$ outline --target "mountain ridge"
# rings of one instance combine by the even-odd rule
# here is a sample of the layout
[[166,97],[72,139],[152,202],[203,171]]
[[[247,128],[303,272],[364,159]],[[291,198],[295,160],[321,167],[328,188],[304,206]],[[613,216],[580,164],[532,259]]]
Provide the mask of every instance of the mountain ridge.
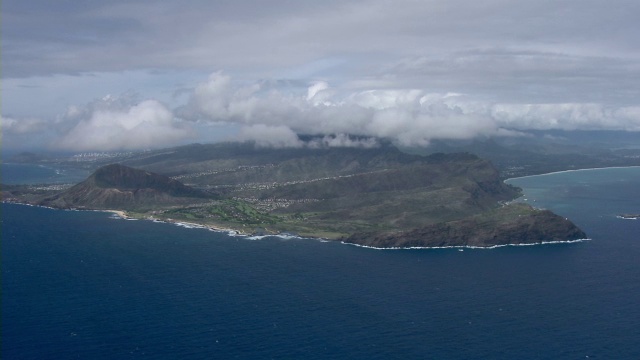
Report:
[[[454,229],[469,236],[475,232],[474,224],[487,224],[505,230],[477,243],[492,247],[510,233],[515,242],[535,241],[527,237],[546,226],[538,225],[547,222],[549,232],[538,232],[551,241],[564,237],[574,237],[569,229],[553,225],[560,219],[549,216],[541,217],[535,209],[503,204],[519,196],[519,190],[503,182],[498,171],[491,162],[469,153],[419,155],[405,153],[388,144],[372,149],[356,148],[292,149],[260,149],[246,144],[214,145],[194,145],[137,155],[122,164],[111,164],[99,168],[85,180],[65,190],[44,196],[31,194],[32,203],[59,208],[108,209],[126,210],[132,217],[192,222],[220,228],[234,229],[243,233],[274,234],[286,232],[304,236],[357,242],[362,245],[380,243],[387,247],[416,245],[416,237],[430,238],[429,232],[450,232]],[[512,227],[501,218],[514,212],[524,219],[538,219],[536,227],[517,227],[520,232],[504,232]],[[8,195],[20,197],[19,189]],[[518,219],[509,216],[513,224],[518,224]],[[424,240],[429,247],[437,242]],[[132,168],[133,163],[144,168]],[[154,173],[159,169],[164,175]]]
[[523,245],[538,244],[548,242],[557,242],[583,240],[587,238],[586,234],[570,221],[548,210],[535,209],[525,204],[512,204],[502,209],[496,210],[497,214],[487,219],[480,216],[475,216],[458,220],[438,223],[406,231],[377,233],[357,233],[341,240],[346,243],[382,248],[403,247],[486,247],[510,245]]
[[165,176],[119,164],[111,164],[99,168],[85,180],[60,193],[42,200],[39,205],[58,207],[93,208],[112,208],[131,209],[142,206],[153,206],[161,204],[185,203],[187,199],[195,199],[210,198],[211,194],[187,186],[178,181]]

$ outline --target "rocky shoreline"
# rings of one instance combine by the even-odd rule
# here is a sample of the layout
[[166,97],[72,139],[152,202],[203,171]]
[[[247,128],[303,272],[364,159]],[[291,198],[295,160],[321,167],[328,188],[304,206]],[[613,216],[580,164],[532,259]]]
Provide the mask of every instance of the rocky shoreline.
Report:
[[[358,233],[338,239],[328,239],[317,237],[305,236],[304,238],[316,239],[326,241],[338,241],[345,244],[377,249],[425,249],[448,248],[493,248],[505,246],[514,246],[537,245],[555,243],[570,243],[588,240],[587,235],[570,221],[547,210],[540,210],[534,209],[535,213],[530,216],[518,216],[516,221],[510,221],[499,224],[492,220],[480,223],[472,218],[443,223],[439,223],[420,228],[397,232],[369,233]],[[288,232],[269,232],[265,229],[258,233],[250,233],[240,230],[167,218],[163,219],[151,217],[138,217],[130,216],[125,210],[101,209],[92,209],[58,208],[14,201],[3,200],[3,202],[30,206],[39,206],[59,210],[92,211],[107,212],[126,220],[143,220],[173,224],[189,228],[199,228],[241,236],[293,236]],[[529,206],[523,204],[517,206]]]
[[412,230],[396,232],[378,233],[358,233],[342,239],[342,242],[378,248],[422,248],[445,247],[490,247],[508,245],[520,245],[539,244],[551,242],[565,242],[586,239],[587,235],[570,221],[547,210],[535,210],[528,216],[516,216],[506,221],[501,221],[494,219],[483,221],[471,218],[442,223],[438,223]]

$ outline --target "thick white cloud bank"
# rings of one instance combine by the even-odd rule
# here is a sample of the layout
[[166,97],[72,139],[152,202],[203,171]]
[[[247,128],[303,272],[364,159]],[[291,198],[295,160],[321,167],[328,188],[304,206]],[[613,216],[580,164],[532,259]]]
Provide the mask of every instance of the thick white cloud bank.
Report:
[[330,135],[335,136],[323,143],[328,146],[338,145],[351,146],[345,140],[344,134],[390,139],[405,144],[426,144],[432,138],[470,138],[480,135],[500,135],[509,133],[499,127],[487,114],[467,113],[454,104],[448,103],[449,95],[430,94],[414,89],[388,90],[371,90],[337,95],[342,91],[330,88],[326,82],[314,82],[306,89],[299,89],[298,93],[258,84],[235,86],[229,76],[216,72],[205,82],[196,87],[186,112],[193,119],[217,122],[235,123],[243,126],[239,138],[243,140],[254,140],[261,143],[288,146],[300,146],[294,134]]
[[[333,87],[326,81],[312,81],[305,85],[276,81],[265,81],[241,84],[225,73],[217,72],[191,89],[184,105],[172,110],[157,100],[140,100],[131,95],[107,96],[83,106],[72,106],[54,121],[45,121],[34,118],[2,117],[5,143],[11,146],[25,145],[30,141],[52,149],[78,151],[162,148],[190,142],[208,142],[216,138],[214,133],[226,134],[223,140],[254,141],[258,147],[357,147],[368,148],[378,146],[379,139],[387,139],[404,146],[426,146],[434,139],[467,139],[498,136],[521,136],[529,130],[603,130],[640,131],[640,106],[614,107],[596,103],[493,103],[479,100],[468,94],[452,93],[434,93],[419,89],[385,88],[352,91],[348,88]],[[315,135],[312,139],[301,140],[300,135]]]
[[46,126],[46,123],[39,119],[35,118],[27,118],[19,119],[8,117],[3,116],[1,119],[2,129],[5,134],[18,135],[28,134],[39,131]]
[[239,86],[234,84],[230,76],[220,73],[213,73],[208,80],[195,87],[188,106],[180,110],[192,120],[239,124],[242,128],[237,140],[255,140],[260,146],[303,146],[296,134],[331,135],[333,140],[324,142],[324,146],[349,145],[337,139],[348,139],[345,134],[374,138],[386,138],[403,145],[427,145],[431,139],[469,139],[477,137],[504,136],[517,136],[527,130],[613,130],[640,131],[640,107],[609,108],[599,104],[586,103],[532,104],[499,104],[477,101],[463,94],[449,93],[443,94],[431,93],[418,89],[381,89],[352,92],[331,88],[327,82],[317,81],[302,89],[282,89],[267,83],[259,83]]
[[593,103],[562,103],[558,104],[504,104],[496,105],[491,108],[492,117],[502,125],[517,129],[530,130],[549,130],[553,129],[570,130],[605,130],[640,131],[640,106],[613,108]]
[[59,119],[58,123],[59,127],[68,127],[61,136],[52,142],[55,148],[69,150],[114,150],[155,148],[173,145],[178,142],[194,136],[190,128],[178,122],[171,111],[155,100],[147,100],[134,104],[128,104],[121,99],[108,96],[83,108],[70,107],[68,113]]

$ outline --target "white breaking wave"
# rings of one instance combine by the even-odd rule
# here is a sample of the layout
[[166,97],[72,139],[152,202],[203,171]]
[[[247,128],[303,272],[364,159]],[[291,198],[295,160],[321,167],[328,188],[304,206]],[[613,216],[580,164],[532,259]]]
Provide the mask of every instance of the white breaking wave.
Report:
[[[298,239],[303,240],[314,240],[322,242],[338,242],[347,245],[377,250],[414,250],[437,249],[480,249],[485,250],[511,246],[529,246],[578,243],[593,240],[589,238],[561,241],[544,241],[535,243],[494,245],[486,247],[474,246],[458,246],[426,247],[377,247],[351,243],[335,240],[335,241],[322,238],[311,238],[295,235],[288,233],[264,235],[252,235],[242,234],[235,230],[229,229],[218,229],[203,225],[185,222],[165,221],[153,218],[145,219],[155,223],[165,223],[174,225],[188,229],[204,229],[215,232],[225,234],[231,237],[241,237],[250,240],[261,240],[268,237],[274,237],[286,240]],[[88,211],[111,212],[110,219],[130,220],[141,220],[132,218],[124,218],[117,215],[110,211],[100,210],[64,209],[66,211]],[[54,210],[62,210],[45,206],[27,204],[17,204],[22,205],[46,208]]]
[[[138,219],[127,217],[123,217],[111,211],[95,210],[87,210],[91,211],[110,212],[112,215],[108,218],[119,220],[147,220],[156,223],[162,223],[169,224],[188,229],[203,229],[218,233],[223,233],[230,237],[241,237],[250,240],[261,240],[268,237],[276,237],[284,240],[301,239],[313,239],[299,236],[288,233],[261,235],[253,235],[243,234],[236,230],[230,229],[220,229],[205,225],[187,222],[161,220],[156,218]],[[317,239],[325,242],[329,240],[324,239]],[[75,210],[79,212],[83,210]],[[58,209],[52,208],[50,208],[56,210]]]
[[582,242],[589,241],[593,239],[587,238],[583,239],[560,241],[546,241],[534,243],[518,244],[512,244],[496,245],[484,247],[480,246],[444,246],[422,247],[377,247],[340,241],[342,244],[371,249],[378,250],[413,250],[420,249],[418,250],[431,249],[479,249],[486,250],[512,246],[536,246],[540,245],[561,244],[566,244]]

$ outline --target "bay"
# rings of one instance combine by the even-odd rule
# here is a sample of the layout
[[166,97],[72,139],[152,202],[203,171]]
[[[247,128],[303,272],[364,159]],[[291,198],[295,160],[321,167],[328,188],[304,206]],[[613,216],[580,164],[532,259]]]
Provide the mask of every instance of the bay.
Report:
[[90,172],[87,170],[54,164],[41,165],[35,164],[9,163],[0,163],[0,183],[5,184],[53,184],[76,183],[86,179]]
[[586,232],[592,240],[578,243],[483,249],[376,250],[316,240],[269,237],[257,241],[201,229],[186,229],[169,224],[115,219],[108,213],[64,211],[2,203],[2,359],[82,358],[101,359],[247,358],[460,359],[578,359],[593,358],[640,359],[640,238],[640,220],[618,219],[616,214],[639,212],[640,171],[634,168],[573,172],[509,180],[512,184],[523,187],[526,201],[568,217]]

